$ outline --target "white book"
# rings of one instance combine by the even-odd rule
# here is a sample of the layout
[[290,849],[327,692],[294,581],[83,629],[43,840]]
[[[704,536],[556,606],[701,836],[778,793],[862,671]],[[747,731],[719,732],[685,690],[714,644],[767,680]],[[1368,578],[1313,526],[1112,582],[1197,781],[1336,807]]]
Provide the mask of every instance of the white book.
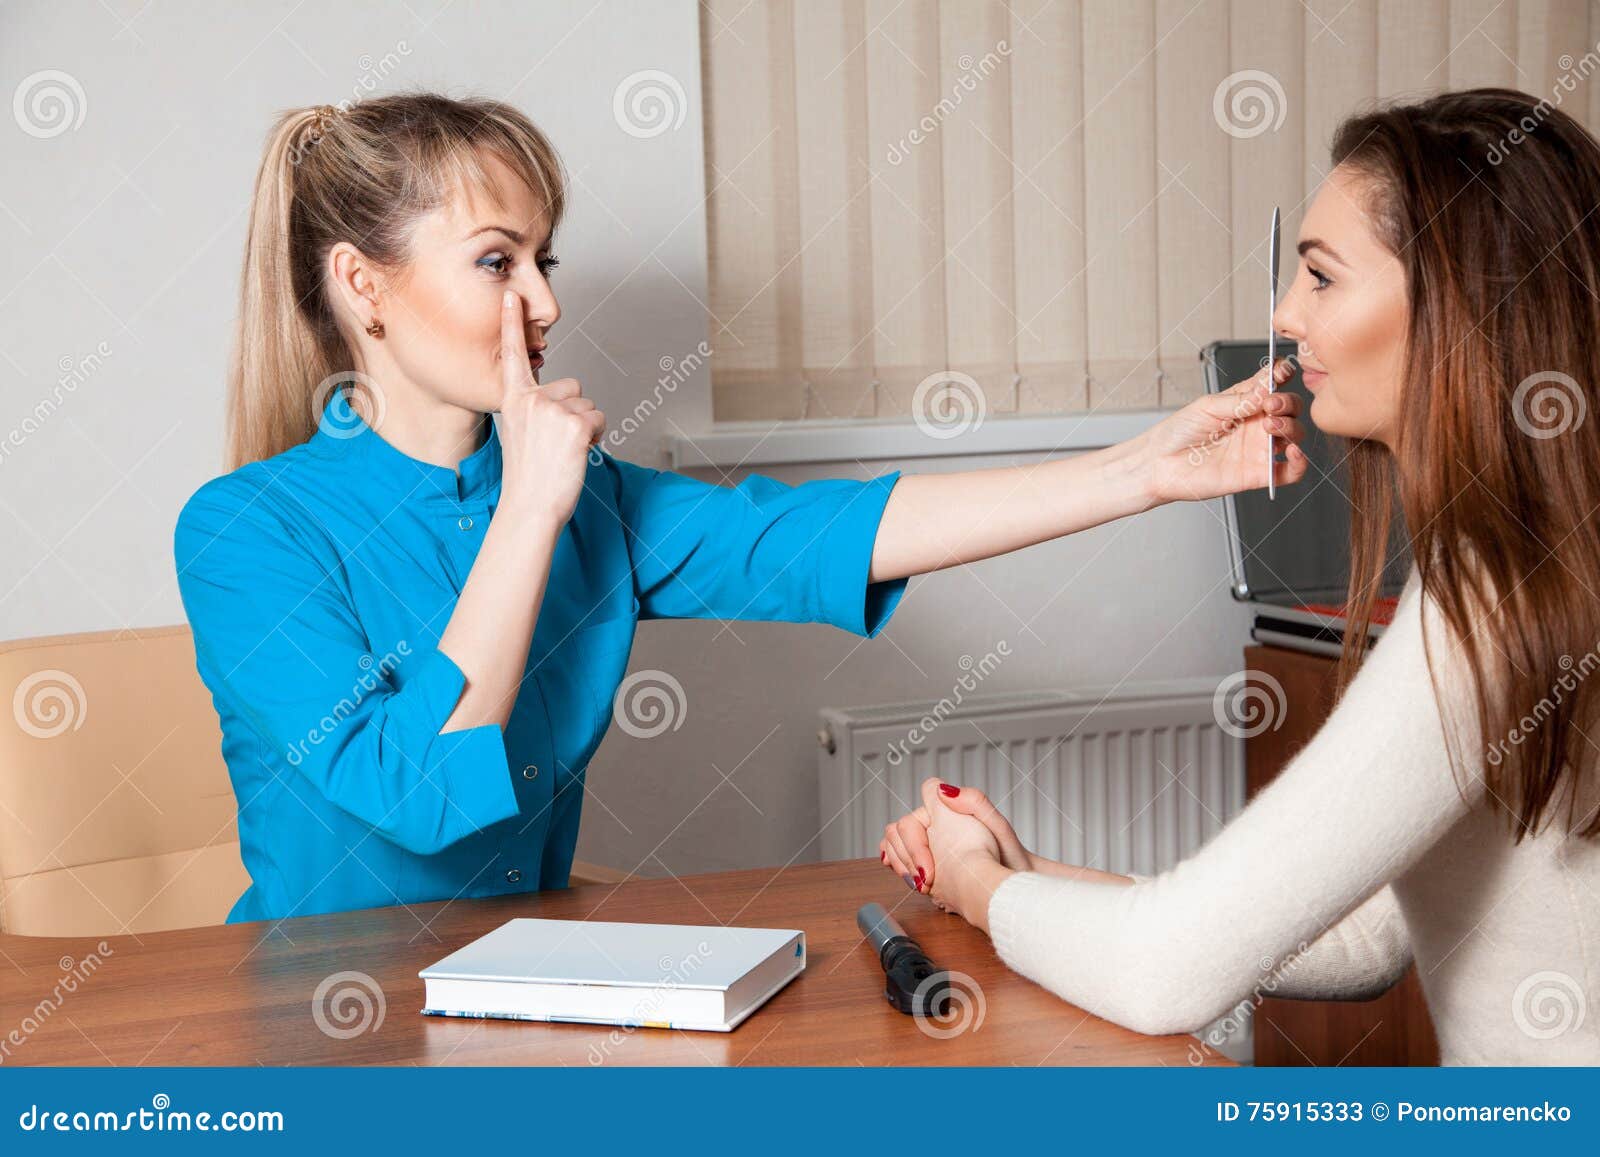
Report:
[[798,930],[514,918],[418,973],[425,980],[424,1015],[592,1023],[729,1032],[806,967],[805,933]]

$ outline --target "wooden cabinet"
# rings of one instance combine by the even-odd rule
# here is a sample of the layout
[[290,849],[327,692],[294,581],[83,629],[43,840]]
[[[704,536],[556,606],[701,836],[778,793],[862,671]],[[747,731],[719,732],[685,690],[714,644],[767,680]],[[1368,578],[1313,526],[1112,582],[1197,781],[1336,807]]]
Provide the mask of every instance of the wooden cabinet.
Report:
[[[1254,1053],[1256,1065],[1436,1065],[1440,1055],[1414,965],[1396,986],[1376,1000],[1362,1002],[1265,999],[1255,1014]],[[1282,688],[1285,713],[1282,726],[1268,729],[1246,740],[1246,781],[1247,799],[1271,781],[1320,728],[1331,708],[1338,660],[1272,646],[1252,646],[1245,648],[1245,669],[1276,698],[1271,680]]]

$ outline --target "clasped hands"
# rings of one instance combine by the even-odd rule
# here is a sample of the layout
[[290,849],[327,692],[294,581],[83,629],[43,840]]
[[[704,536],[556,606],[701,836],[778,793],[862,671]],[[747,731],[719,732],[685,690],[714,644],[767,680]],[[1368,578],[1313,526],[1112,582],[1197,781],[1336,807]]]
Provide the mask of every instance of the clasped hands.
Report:
[[904,880],[909,888],[930,896],[939,907],[957,914],[987,933],[989,903],[995,889],[1014,872],[1035,870],[1035,858],[1023,845],[1009,822],[981,790],[947,783],[931,777],[921,783],[922,805],[886,826],[880,846],[882,862]]

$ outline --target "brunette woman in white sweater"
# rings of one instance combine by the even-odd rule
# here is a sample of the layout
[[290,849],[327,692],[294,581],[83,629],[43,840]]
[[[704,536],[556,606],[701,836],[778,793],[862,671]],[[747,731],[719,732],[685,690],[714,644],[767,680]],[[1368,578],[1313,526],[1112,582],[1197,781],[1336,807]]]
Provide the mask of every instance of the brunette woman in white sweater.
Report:
[[1520,92],[1482,88],[1352,117],[1337,131],[1331,171],[1300,225],[1298,269],[1273,319],[1278,332],[1296,341],[1317,427],[1351,439],[1353,530],[1350,600],[1353,622],[1365,623],[1378,589],[1391,510],[1398,505],[1416,561],[1391,625],[1363,661],[1365,641],[1352,630],[1341,669],[1341,698],[1322,730],[1233,821],[1193,856],[1154,878],[1125,877],[1045,860],[1026,851],[994,802],[975,789],[927,780],[921,807],[886,828],[882,856],[891,869],[990,935],[1002,960],[1072,1003],[1144,1033],[1194,1032],[1258,992],[1312,999],[1372,999],[1416,963],[1445,1064],[1600,1064],[1600,727],[1600,453],[1600,144],[1567,114]]

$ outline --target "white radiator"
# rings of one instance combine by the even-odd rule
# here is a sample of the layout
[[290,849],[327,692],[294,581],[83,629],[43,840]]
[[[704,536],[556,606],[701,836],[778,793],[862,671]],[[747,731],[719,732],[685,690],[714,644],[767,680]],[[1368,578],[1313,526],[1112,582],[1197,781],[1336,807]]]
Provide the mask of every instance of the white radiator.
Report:
[[[1069,692],[967,695],[959,700],[823,710],[818,753],[822,859],[869,858],[878,848],[884,825],[920,804],[919,783],[930,775],[985,791],[1006,815],[1027,847],[1052,859],[1118,873],[1157,874],[1193,853],[1241,809],[1244,798],[1243,742],[1222,730],[1214,713],[1215,678]],[[1250,1060],[1249,1025],[1232,1032],[1197,1034],[1237,1060]]]

